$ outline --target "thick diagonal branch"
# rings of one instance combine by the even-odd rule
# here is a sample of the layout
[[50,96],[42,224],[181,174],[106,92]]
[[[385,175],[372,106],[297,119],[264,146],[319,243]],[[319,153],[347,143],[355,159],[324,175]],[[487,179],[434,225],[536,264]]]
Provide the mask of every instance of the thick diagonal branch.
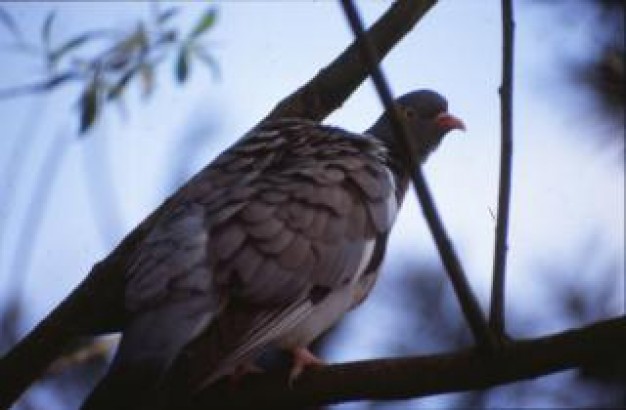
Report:
[[193,398],[186,408],[180,402],[171,408],[192,410],[209,408],[232,409],[265,408],[279,409],[306,408],[319,405],[360,400],[392,400],[421,397],[436,394],[481,389],[537,377],[574,368],[603,366],[608,364],[617,365],[622,372],[626,371],[626,317],[620,317],[577,329],[539,338],[513,342],[489,354],[470,349],[454,353],[417,357],[372,360],[333,365],[306,371],[294,386],[288,386],[286,373],[278,373],[250,376],[246,378],[235,388],[227,382],[206,389]]
[[[316,121],[321,121],[336,109],[340,107],[364,80],[368,74],[368,68],[355,40],[346,50],[308,82],[295,92],[284,99],[272,110],[265,120],[289,117],[307,118]],[[367,32],[377,52],[377,62],[381,61],[401,38],[410,31],[413,27],[438,0],[397,0]]]
[[[442,260],[467,320],[477,342],[481,346],[489,349],[494,347],[495,341],[491,334],[479,304],[472,291],[459,259],[456,254],[439,216],[429,189],[420,167],[412,158],[404,158],[408,166],[415,169],[412,180],[426,220],[434,239]],[[410,148],[411,141],[408,133],[396,110],[393,98],[386,81],[378,64],[379,60],[375,46],[364,29],[360,18],[351,0],[342,0],[341,2],[349,22],[357,38],[357,43],[360,47],[369,72],[384,106],[386,112],[391,113],[391,124],[396,137],[406,153],[413,152]]]

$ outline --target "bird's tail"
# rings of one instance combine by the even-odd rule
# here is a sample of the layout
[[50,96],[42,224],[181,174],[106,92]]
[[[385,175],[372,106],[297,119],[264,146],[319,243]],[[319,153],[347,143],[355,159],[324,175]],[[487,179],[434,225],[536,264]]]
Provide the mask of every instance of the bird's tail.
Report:
[[155,375],[161,373],[162,369],[152,369],[147,367],[141,368],[135,364],[133,367],[112,367],[103,379],[101,379],[95,388],[83,403],[80,410],[141,410],[144,403],[157,393],[155,390],[156,385]]
[[184,346],[211,322],[219,306],[219,301],[203,293],[198,293],[152,307],[151,309],[135,313],[125,325],[123,335],[114,359],[106,376],[102,379],[83,404],[81,410],[102,410],[106,409],[133,410],[158,408],[165,392],[161,382],[171,364]]

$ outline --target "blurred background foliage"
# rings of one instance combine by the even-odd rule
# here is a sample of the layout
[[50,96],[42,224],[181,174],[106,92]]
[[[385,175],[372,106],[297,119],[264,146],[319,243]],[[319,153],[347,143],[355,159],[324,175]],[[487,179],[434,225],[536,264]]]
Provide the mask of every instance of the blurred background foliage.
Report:
[[[207,64],[214,73],[218,72],[217,63],[201,40],[204,34],[215,24],[217,12],[215,7],[209,6],[188,33],[183,35],[180,28],[176,26],[176,16],[180,11],[180,6],[161,9],[158,2],[153,2],[149,21],[139,21],[135,26],[125,30],[106,28],[97,28],[77,35],[60,42],[53,36],[56,19],[56,11],[50,11],[41,25],[40,39],[34,40],[25,38],[18,22],[4,8],[0,8],[0,22],[14,39],[4,47],[10,47],[16,52],[27,53],[41,60],[45,69],[44,79],[32,84],[0,90],[0,98],[15,97],[25,93],[51,92],[69,82],[79,82],[82,89],[78,102],[81,135],[89,130],[108,102],[122,104],[127,85],[138,78],[141,84],[143,97],[150,97],[155,87],[155,71],[162,62],[175,54],[173,71],[178,82],[183,84],[187,80],[193,58]],[[99,51],[85,55],[84,49],[94,44]]]
[[593,33],[596,44],[596,51],[591,55],[591,60],[585,64],[575,63],[571,68],[573,79],[592,93],[601,105],[598,110],[599,114],[610,116],[623,124],[624,119],[625,77],[625,62],[624,57],[626,52],[625,45],[625,13],[626,3],[622,1],[608,0],[598,0],[591,2],[592,24],[599,29]]
[[[531,0],[532,7],[544,8],[553,13],[556,24],[572,31],[582,30],[586,33],[588,50],[582,55],[579,50],[572,50],[563,46],[562,38],[555,33],[546,35],[546,41],[553,42],[554,52],[559,62],[558,70],[583,96],[589,100],[594,107],[592,114],[598,117],[599,121],[607,122],[617,129],[623,129],[624,124],[625,66],[625,14],[626,2],[617,0],[602,0],[580,1],[572,8],[572,1],[564,0],[549,1]],[[598,134],[618,141],[608,141],[624,146],[624,132],[604,132]]]
[[[217,22],[219,7],[210,4],[195,17],[195,22],[188,26],[176,21],[181,6],[167,7],[152,1],[147,19],[125,28],[96,27],[60,41],[54,34],[61,17],[52,9],[41,22],[39,38],[26,38],[17,18],[12,16],[10,8],[0,7],[0,20],[5,49],[4,61],[10,61],[12,53],[26,53],[41,62],[42,72],[35,79],[25,76],[23,85],[0,89],[0,99],[13,99],[25,94],[47,94],[73,83],[77,108],[78,134],[102,138],[98,131],[93,132],[104,111],[113,104],[123,107],[129,84],[137,83],[142,97],[158,98],[159,80],[166,81],[155,73],[163,64],[170,64],[175,82],[184,83],[192,73],[191,66],[198,61],[208,66],[215,79],[219,81],[219,60],[213,57],[211,45],[206,39]],[[317,342],[313,348],[324,357],[339,357],[354,341],[350,335],[357,328],[373,324],[378,333],[368,344],[368,352],[385,357],[448,351],[471,345],[472,341],[453,294],[436,256],[429,260],[412,256],[385,267],[396,270],[392,280],[386,281],[367,303]],[[571,1],[546,2],[525,0],[525,7],[549,9],[553,25],[569,27],[581,24],[579,17],[584,14],[591,45],[584,59],[575,58],[558,48],[558,36],[546,35],[548,41],[554,41],[560,64],[556,67],[575,89],[582,90],[594,107],[593,114],[624,130],[624,22],[625,2],[614,0],[579,1],[573,10]],[[617,364],[615,369],[583,369],[481,391],[453,394],[398,403],[354,403],[335,407],[349,409],[465,408],[584,407],[623,408],[626,404],[624,365]],[[581,246],[579,258],[566,267],[547,261],[538,261],[535,268],[553,304],[539,317],[529,317],[522,305],[507,305],[508,327],[516,334],[531,334],[538,322],[556,322],[574,326],[589,323],[614,314],[608,306],[616,297],[614,279],[622,268],[611,259],[587,258],[603,254],[591,231],[588,242]],[[105,369],[114,336],[100,339],[78,341],[41,381],[36,393],[28,392],[15,409],[75,408]],[[0,353],[9,350],[31,325],[21,312],[34,295],[23,295],[20,273],[28,269],[29,238],[37,234],[47,190],[51,188],[64,147],[48,151],[31,200],[32,210],[26,210],[22,244],[16,247],[10,282],[5,284],[9,296],[0,303]],[[219,125],[219,113],[190,125],[187,134],[179,136],[179,152],[172,160],[162,192],[169,192],[184,181],[190,170],[190,160],[201,146],[211,145],[210,137]],[[107,174],[111,170],[96,156],[87,171],[92,173],[94,216],[105,233],[121,214]],[[27,149],[32,128],[24,127],[22,148],[17,148],[8,164],[1,164],[6,173],[1,178],[18,182],[26,178],[20,150]],[[593,285],[585,281],[564,281],[558,271],[575,269],[580,277],[593,277]],[[622,132],[598,132],[612,137],[599,142],[620,145],[623,154],[624,136]],[[2,199],[12,201],[12,185],[4,181]],[[6,222],[9,208],[0,218]]]

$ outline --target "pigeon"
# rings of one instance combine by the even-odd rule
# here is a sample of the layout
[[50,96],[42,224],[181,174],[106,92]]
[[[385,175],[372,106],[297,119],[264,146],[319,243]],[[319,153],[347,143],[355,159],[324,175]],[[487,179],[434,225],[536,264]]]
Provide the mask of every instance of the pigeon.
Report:
[[[268,348],[284,349],[294,355],[289,381],[295,380],[306,367],[324,363],[306,348],[309,344],[368,296],[378,277],[388,237],[408,187],[412,171],[406,162],[407,153],[393,132],[389,113],[384,113],[368,130],[361,134],[303,119],[287,118],[260,123],[182,186],[141,226],[143,237],[124,262],[124,320],[120,344],[108,371],[83,404],[82,410],[154,408],[153,399],[173,374],[183,374],[189,392],[205,387],[225,376],[243,375]],[[465,128],[463,122],[448,112],[446,98],[428,89],[405,94],[394,102],[411,138],[409,157],[422,164],[450,130]],[[195,351],[193,356],[180,355],[184,351]]]

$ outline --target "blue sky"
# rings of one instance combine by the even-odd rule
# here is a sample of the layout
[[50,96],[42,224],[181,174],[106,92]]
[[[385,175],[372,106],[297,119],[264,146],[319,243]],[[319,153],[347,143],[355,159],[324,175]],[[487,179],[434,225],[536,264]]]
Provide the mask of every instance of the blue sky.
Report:
[[[264,116],[276,102],[309,79],[353,39],[337,3],[328,1],[252,2],[218,2],[219,22],[206,39],[220,67],[220,79],[214,79],[206,68],[194,65],[191,80],[183,88],[174,84],[169,64],[161,68],[154,97],[144,102],[136,91],[127,98],[127,115],[111,109],[86,139],[76,137],[75,87],[42,96],[0,101],[0,119],[4,129],[0,144],[0,174],[16,157],[18,174],[0,175],[0,294],[7,294],[12,276],[20,275],[30,323],[42,317],[131,229],[183,179],[175,173],[190,176]],[[561,57],[584,59],[590,37],[584,12],[571,24],[555,24],[556,15],[528,2],[516,2],[517,22],[513,190],[507,291],[516,315],[534,320],[550,312],[551,295],[546,292],[546,281],[575,281],[589,287],[599,281],[592,268],[607,259],[616,263],[615,293],[607,303],[611,314],[624,313],[624,239],[624,195],[623,148],[603,144],[593,134],[624,131],[589,114],[588,95],[569,88],[562,73]],[[448,0],[438,3],[382,64],[395,95],[419,88],[432,88],[447,96],[451,111],[466,122],[467,133],[451,133],[425,169],[442,217],[485,308],[489,296],[496,200],[499,145],[500,21],[499,1]],[[27,37],[36,37],[46,13],[53,8],[59,10],[54,35],[61,40],[92,26],[129,27],[150,10],[143,3],[4,3],[2,4],[22,25]],[[407,257],[432,261],[436,252],[413,196],[409,196],[389,244],[388,267]],[[380,113],[381,107],[370,83],[365,83],[343,107],[325,121],[355,131],[366,129]],[[2,52],[0,88],[26,82],[42,71],[33,60]],[[357,350],[332,352],[333,361],[372,357],[367,341],[382,337],[364,330]],[[19,249],[20,232],[32,215],[28,208],[42,208],[40,229]],[[512,330],[531,336],[573,325],[556,320],[537,320],[535,327]],[[386,8],[386,1],[363,1],[358,3],[367,22],[373,22]],[[180,20],[192,24],[205,6],[204,2],[187,2]],[[392,290],[394,270],[390,268],[372,297],[381,299]],[[39,174],[50,175],[46,196],[32,201]],[[552,278],[538,277],[535,272],[546,266],[559,267]],[[375,302],[365,305],[363,316],[378,309]],[[584,269],[571,263],[582,259],[590,265]],[[7,44],[8,34],[0,30],[0,44]],[[590,243],[597,245],[594,252],[584,256]],[[192,150],[181,142],[198,141]],[[100,207],[114,205],[102,214]],[[211,135],[196,132],[208,128]]]

